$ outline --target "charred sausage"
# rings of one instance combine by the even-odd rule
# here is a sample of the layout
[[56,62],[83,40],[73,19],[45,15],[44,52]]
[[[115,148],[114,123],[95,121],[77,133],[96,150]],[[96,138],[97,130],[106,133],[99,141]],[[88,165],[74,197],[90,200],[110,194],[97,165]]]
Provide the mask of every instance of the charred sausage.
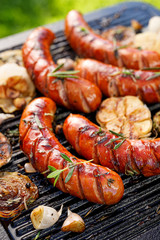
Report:
[[105,96],[110,97],[117,96],[115,97],[131,95],[135,96],[139,96],[141,100],[147,103],[153,103],[160,102],[160,77],[154,72],[150,71],[132,70],[128,70],[103,63],[99,61],[91,59],[79,59],[76,63],[76,69],[79,70],[79,75],[84,78],[89,80],[97,85]]
[[[22,115],[20,122],[19,133],[20,131],[20,144],[21,148],[24,152],[29,158],[35,169],[42,173],[47,170],[49,165],[57,169],[62,169],[66,168],[66,170],[61,173],[56,183],[56,187],[62,191],[83,199],[86,199],[93,202],[108,205],[117,203],[122,197],[124,190],[123,182],[118,174],[107,168],[102,166],[97,165],[87,161],[81,160],[74,156],[63,147],[52,132],[52,122],[56,108],[55,104],[52,100],[48,98],[42,97],[34,100],[27,106]],[[75,166],[71,177],[67,183],[66,181],[66,177],[70,169],[70,163],[63,158],[61,154],[65,154],[69,159],[71,159]],[[51,181],[52,183],[56,180],[51,177]]]
[[93,58],[106,63],[109,63],[116,66],[129,68],[132,69],[141,69],[145,67],[160,67],[160,56],[157,52],[127,47],[122,49],[117,43],[116,47],[114,43],[103,38],[99,35],[94,32],[85,21],[82,15],[77,11],[73,10],[68,13],[65,22],[65,34],[67,39],[71,46],[79,56],[90,58]]
[[147,177],[155,175],[160,174],[160,138],[151,140],[147,139],[139,140],[124,139],[123,136],[120,141],[119,137],[109,132],[104,131],[84,117],[80,115],[76,114],[70,114],[65,121],[63,126],[63,130],[66,138],[80,155],[81,155],[87,159],[93,158],[95,163],[108,167],[115,170],[120,173],[124,173],[132,175],[141,173]]
[[51,98],[58,104],[70,109],[76,110],[89,113],[96,110],[99,105],[101,101],[101,93],[98,87],[87,80],[80,78],[79,79],[73,78],[66,78],[62,79],[47,75],[57,68],[57,65],[53,62],[50,50],[50,46],[54,38],[54,35],[51,30],[43,27],[39,27],[32,32],[24,44],[22,49],[23,57],[24,64],[30,75],[34,81],[35,85],[40,92],[44,95]]

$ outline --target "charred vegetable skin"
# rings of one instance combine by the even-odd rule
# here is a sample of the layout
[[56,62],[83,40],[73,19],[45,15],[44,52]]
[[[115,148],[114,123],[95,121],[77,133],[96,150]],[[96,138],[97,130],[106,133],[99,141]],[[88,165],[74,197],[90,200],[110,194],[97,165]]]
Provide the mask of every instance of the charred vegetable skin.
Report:
[[22,49],[24,64],[28,71],[28,72],[34,81],[35,85],[40,92],[44,95],[51,98],[58,104],[70,109],[76,110],[89,113],[96,110],[99,105],[101,101],[101,93],[99,89],[96,85],[91,83],[87,80],[81,78],[75,79],[77,78],[65,78],[63,79],[50,76],[47,75],[56,69],[57,65],[53,62],[51,54],[49,49],[52,42],[55,37],[53,33],[48,29],[41,27],[39,27],[32,32],[24,44]]
[[[92,202],[103,204],[108,204],[108,205],[117,203],[122,197],[124,190],[123,182],[118,174],[109,169],[105,167],[99,166],[94,164],[77,158],[67,151],[59,142],[56,138],[52,131],[52,123],[56,107],[55,103],[51,99],[47,98],[37,98],[28,105],[24,111],[21,118],[19,130],[20,134],[20,142],[21,148],[28,157],[33,165],[38,171],[42,173],[48,169],[48,166],[51,166],[57,169],[63,169],[69,167],[61,173],[56,183],[56,187],[62,191],[83,199],[85,198]],[[62,153],[69,157],[75,165],[73,173],[69,181],[66,184],[65,180],[69,170],[70,163],[65,160],[61,155]],[[51,182],[54,183],[55,179],[51,178]],[[77,164],[81,162],[81,164]]]
[[[112,133],[103,131],[97,126],[84,117],[80,115],[76,114],[70,114],[65,121],[63,126],[63,130],[66,138],[75,149],[78,153],[87,159],[93,158],[95,163],[108,167],[117,171],[117,172],[124,173],[128,175],[136,175],[141,173],[147,177],[160,174],[160,139],[147,140],[149,139],[138,140],[128,139],[121,137],[121,140],[118,140],[119,137]],[[117,141],[113,140],[117,138]]]
[[78,59],[75,69],[79,71],[79,75],[84,78],[89,80],[97,85],[105,96],[109,97],[118,96],[125,96],[130,95],[135,96],[139,96],[141,100],[147,103],[153,103],[160,102],[160,74],[153,72],[149,71],[133,70],[129,70],[102,63],[98,61],[91,59]]
[[71,46],[79,56],[93,58],[106,63],[109,63],[116,66],[129,68],[132,69],[141,69],[145,67],[160,67],[160,56],[157,52],[137,49],[135,48],[119,47],[119,45],[109,41],[103,38],[92,30],[85,21],[83,17],[79,12],[73,10],[68,13],[65,22],[65,34]]
[[9,218],[14,217],[20,213],[25,207],[25,205],[29,205],[30,204],[36,200],[38,196],[38,189],[28,177],[19,173],[15,172],[1,172],[0,175],[0,217],[3,218]]

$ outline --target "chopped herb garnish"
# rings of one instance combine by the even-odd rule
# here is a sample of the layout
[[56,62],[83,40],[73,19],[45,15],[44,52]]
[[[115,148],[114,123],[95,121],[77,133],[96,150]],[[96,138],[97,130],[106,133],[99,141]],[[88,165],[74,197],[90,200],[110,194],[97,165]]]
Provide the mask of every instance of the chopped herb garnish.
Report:
[[19,130],[18,129],[12,130],[7,129],[7,135],[8,137],[12,137],[15,136],[13,137],[19,136]]
[[160,70],[160,67],[145,67],[140,70]]
[[140,76],[136,76],[134,72],[134,70],[123,69],[122,72],[122,74],[127,75],[129,75],[131,77],[134,82],[136,82],[137,77],[139,80]]
[[[56,70],[53,71],[47,75],[50,76],[62,79],[67,78],[78,78],[78,76],[74,75],[80,72],[78,71],[80,70],[76,70],[64,71],[54,71]],[[52,83],[59,81],[57,80],[59,79],[55,79]]]
[[[62,79],[67,78],[77,78],[79,77],[74,74],[76,74],[80,71],[79,70],[73,71],[75,70],[67,71],[57,71],[62,68],[64,64],[61,64],[57,66],[52,72],[47,75],[50,76]],[[58,81],[58,79],[56,79],[51,83],[54,83]]]
[[59,65],[52,71],[52,73],[56,72],[64,66],[64,63],[63,63]]
[[111,187],[111,185],[114,181],[114,179],[110,178],[108,179],[107,180],[108,187]]
[[160,77],[160,72],[155,72],[154,75],[151,76],[146,79],[147,81],[149,80],[156,79],[154,78]]
[[86,28],[82,26],[78,26],[78,28],[80,31],[81,32],[85,35],[87,35],[89,32],[87,28],[86,30]]
[[103,136],[107,133],[101,129],[101,126],[98,131],[96,131],[90,135],[92,136],[90,137],[95,137],[96,135],[101,136]]
[[39,231],[33,240],[37,240],[38,239],[40,235],[40,231]]
[[139,173],[130,166],[126,165],[125,168],[125,174],[128,175],[133,176],[134,175],[138,175]]
[[[48,178],[52,178],[56,179],[54,181],[54,185],[55,187],[56,183],[60,176],[60,174],[66,170],[70,170],[69,171],[65,179],[65,183],[67,183],[69,181],[73,174],[74,170],[76,166],[83,163],[83,162],[74,163],[66,154],[62,153],[60,153],[61,157],[68,162],[69,162],[68,166],[66,168],[62,169],[57,169],[52,166],[48,166],[48,169],[52,172],[46,177]],[[89,162],[92,161],[94,160],[89,160]]]
[[109,142],[104,145],[105,146],[106,146],[116,141],[121,140],[123,140],[114,146],[114,150],[118,149],[123,143],[126,139],[127,138],[122,135],[124,134],[120,134],[115,132],[111,130],[108,131],[115,135],[119,137],[117,138],[112,139],[114,138],[112,138]]

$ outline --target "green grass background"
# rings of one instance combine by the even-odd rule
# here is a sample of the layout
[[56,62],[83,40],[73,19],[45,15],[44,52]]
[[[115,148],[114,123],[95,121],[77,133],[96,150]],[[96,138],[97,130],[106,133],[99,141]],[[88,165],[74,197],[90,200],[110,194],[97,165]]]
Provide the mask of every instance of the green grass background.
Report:
[[[125,1],[119,0],[0,0],[1,5],[0,10],[0,38],[26,30],[32,28],[42,25],[54,22],[59,20],[64,19],[68,11],[72,9],[76,9],[84,13],[90,12],[97,9],[113,5]],[[156,7],[160,9],[160,0],[146,0],[141,2],[143,2],[151,4]]]

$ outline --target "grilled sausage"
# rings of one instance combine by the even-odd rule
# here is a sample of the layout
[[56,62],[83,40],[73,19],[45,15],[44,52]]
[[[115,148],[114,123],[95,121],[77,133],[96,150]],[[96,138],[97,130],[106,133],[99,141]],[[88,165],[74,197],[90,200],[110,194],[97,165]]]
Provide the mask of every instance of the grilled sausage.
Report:
[[118,172],[132,175],[141,173],[147,177],[155,175],[160,174],[160,138],[151,140],[147,139],[139,140],[124,139],[122,138],[118,140],[118,136],[115,135],[109,132],[104,131],[84,117],[80,115],[76,114],[70,114],[65,121],[63,126],[63,130],[66,138],[80,155],[81,155],[87,159],[93,158],[95,163],[108,167],[117,171]]
[[139,96],[141,100],[147,103],[153,103],[160,102],[160,76],[155,73],[150,71],[132,70],[125,70],[122,68],[116,67],[111,65],[105,64],[99,61],[91,59],[79,59],[76,63],[76,70],[79,70],[79,75],[84,78],[89,80],[97,85],[105,96],[109,97],[118,96],[126,96],[128,95]]
[[[56,108],[55,104],[52,100],[48,98],[42,97],[34,100],[27,106],[22,115],[20,122],[19,133],[20,131],[20,144],[21,148],[24,152],[29,158],[35,169],[36,169],[41,173],[47,170],[49,165],[57,169],[62,169],[66,168],[66,170],[61,173],[59,178],[56,183],[56,187],[62,191],[83,199],[86,199],[93,202],[108,205],[117,203],[122,197],[124,190],[123,182],[118,174],[109,169],[105,167],[101,166],[79,159],[74,156],[63,147],[56,138],[52,131],[52,122]],[[72,175],[69,181],[66,183],[66,177],[70,169],[70,163],[65,160],[61,155],[62,153],[71,159],[75,167]],[[55,179],[51,177],[51,182],[53,183]]]
[[101,101],[101,93],[97,86],[93,84],[87,80],[80,78],[79,79],[73,78],[66,78],[62,79],[53,77],[47,75],[50,73],[58,66],[53,62],[50,50],[50,45],[54,38],[54,34],[48,29],[43,27],[39,27],[32,32],[24,44],[22,49],[23,57],[24,64],[28,71],[28,72],[34,81],[35,85],[40,92],[44,95],[51,98],[58,104],[70,109],[76,110],[89,113],[96,110],[99,105]]
[[127,47],[121,48],[117,43],[116,47],[114,43],[103,38],[92,30],[85,21],[82,15],[77,11],[73,10],[68,13],[65,22],[65,34],[67,39],[71,46],[79,56],[97,59],[97,60],[117,66],[122,67],[133,69],[141,69],[145,67],[160,67],[160,56],[157,52]]

